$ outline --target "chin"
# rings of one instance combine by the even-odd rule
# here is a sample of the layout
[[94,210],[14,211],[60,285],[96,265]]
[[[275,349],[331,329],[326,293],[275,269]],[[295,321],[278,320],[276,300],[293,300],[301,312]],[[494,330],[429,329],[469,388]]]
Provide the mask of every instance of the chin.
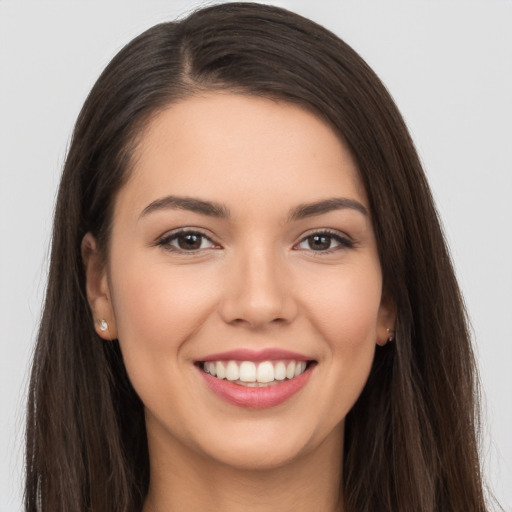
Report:
[[305,454],[305,450],[304,446],[297,442],[297,446],[277,446],[273,443],[260,443],[249,442],[245,443],[238,443],[234,446],[227,447],[223,450],[217,448],[214,453],[210,453],[210,457],[216,462],[234,469],[242,471],[263,471],[283,468],[292,463],[302,458]]
[[[253,425],[246,429],[242,424],[237,428],[238,434],[231,432],[219,432],[213,444],[210,437],[206,446],[198,447],[200,452],[206,455],[213,462],[242,471],[259,471],[281,469],[301,461],[306,461],[323,451],[341,450],[343,435],[343,421],[328,433],[317,430],[311,425],[301,425],[296,423],[293,427],[289,425],[272,425],[272,429],[267,425]],[[244,435],[239,434],[243,431]]]

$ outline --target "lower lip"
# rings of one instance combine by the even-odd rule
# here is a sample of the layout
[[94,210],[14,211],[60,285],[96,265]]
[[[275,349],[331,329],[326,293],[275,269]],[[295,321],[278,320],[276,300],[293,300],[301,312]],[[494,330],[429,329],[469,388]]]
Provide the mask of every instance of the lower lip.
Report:
[[231,404],[240,407],[258,409],[267,408],[279,405],[289,399],[303,388],[311,376],[313,365],[310,365],[302,374],[289,380],[282,381],[277,384],[265,387],[248,387],[236,384],[228,380],[216,378],[200,369],[198,370],[209,388],[218,396],[222,399]]

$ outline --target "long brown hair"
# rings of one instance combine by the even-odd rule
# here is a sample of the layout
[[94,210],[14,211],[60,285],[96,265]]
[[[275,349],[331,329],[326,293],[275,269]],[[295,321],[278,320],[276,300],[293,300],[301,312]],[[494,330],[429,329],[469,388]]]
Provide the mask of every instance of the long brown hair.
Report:
[[107,254],[114,196],[129,176],[133,152],[145,127],[162,107],[203,90],[223,89],[298,103],[326,119],[353,152],[369,199],[386,291],[397,305],[396,342],[377,349],[367,386],[346,419],[342,490],[346,512],[485,511],[477,447],[478,420],[475,364],[463,305],[431,194],[408,131],[388,92],[370,68],[348,45],[319,25],[283,9],[258,4],[232,3],[205,8],[178,22],[161,24],[149,29],[124,47],[105,69],[89,95],[78,118],[63,173],[56,206],[48,286],[31,375],[27,426],[25,511],[75,512],[141,511],[150,478],[143,406],[128,380],[117,341],[105,344],[96,334],[85,294],[80,245],[84,235],[90,230]]

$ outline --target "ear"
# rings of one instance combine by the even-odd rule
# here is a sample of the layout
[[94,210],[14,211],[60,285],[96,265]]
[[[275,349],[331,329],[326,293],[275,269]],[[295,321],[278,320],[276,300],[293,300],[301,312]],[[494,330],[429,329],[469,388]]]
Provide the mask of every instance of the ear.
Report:
[[394,335],[397,312],[396,304],[389,294],[383,291],[378,315],[377,334],[377,338],[376,343],[381,346],[383,346],[394,339]]
[[86,275],[86,289],[87,299],[94,319],[95,329],[98,335],[105,340],[111,340],[117,338],[117,331],[114,312],[112,304],[110,291],[107,276],[106,263],[102,257],[98,248],[97,242],[91,233],[87,233],[82,240],[81,247],[81,253]]

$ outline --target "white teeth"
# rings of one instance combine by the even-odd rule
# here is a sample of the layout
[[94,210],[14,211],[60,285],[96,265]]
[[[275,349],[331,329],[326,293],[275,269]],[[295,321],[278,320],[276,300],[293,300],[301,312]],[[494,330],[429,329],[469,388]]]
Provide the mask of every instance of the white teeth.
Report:
[[215,365],[216,372],[216,376],[220,379],[224,379],[226,376],[225,367],[223,363],[219,361],[219,362],[214,363]]
[[251,361],[232,361],[208,361],[203,364],[204,371],[220,379],[226,379],[230,381],[236,381],[249,385],[249,387],[254,387],[258,384],[267,384],[297,377],[305,371],[307,365],[306,361],[265,361],[258,363]]
[[288,363],[286,370],[286,376],[288,379],[292,379],[295,375],[295,367],[296,365],[294,361],[292,361]]
[[216,364],[213,362],[209,362],[205,363],[205,371],[206,371],[212,375],[215,376],[217,375],[216,368]]
[[284,380],[286,377],[286,368],[285,364],[281,361],[276,364],[274,371],[274,378],[279,381]]
[[239,380],[239,368],[236,362],[234,361],[229,361],[226,368],[226,379],[230,381],[234,381]]
[[240,364],[239,371],[239,380],[246,382],[256,382],[256,366],[253,362],[249,361],[245,361]]
[[264,383],[272,382],[274,379],[274,368],[271,362],[267,361],[259,364],[257,370],[257,382]]
[[305,370],[306,364],[304,361],[301,361],[296,364],[294,375],[296,377],[301,374]]

